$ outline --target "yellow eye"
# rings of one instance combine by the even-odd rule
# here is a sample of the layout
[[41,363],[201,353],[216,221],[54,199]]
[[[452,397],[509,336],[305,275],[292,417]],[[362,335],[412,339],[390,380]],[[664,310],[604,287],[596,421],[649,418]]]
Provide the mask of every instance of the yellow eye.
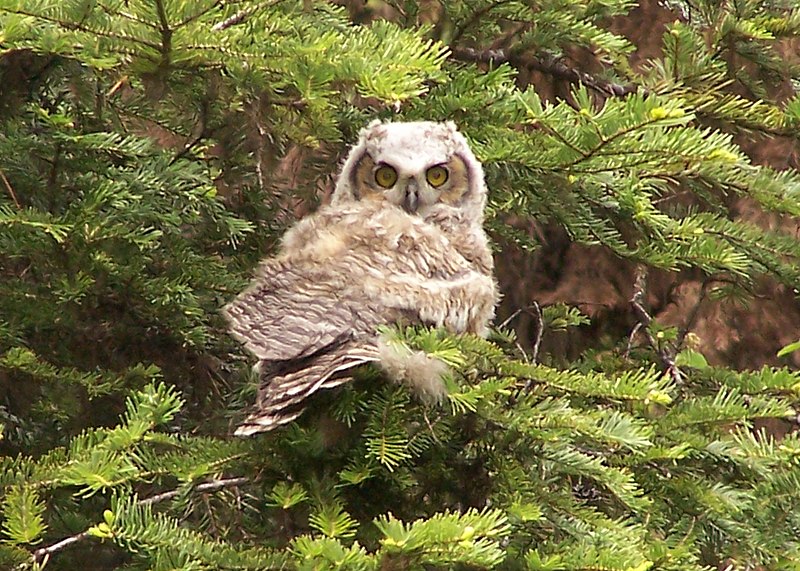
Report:
[[393,186],[397,180],[397,171],[392,167],[387,165],[383,165],[376,170],[374,175],[376,183],[383,188],[389,188]]
[[448,179],[449,175],[447,169],[441,166],[435,166],[428,169],[426,173],[426,178],[429,184],[434,187],[438,187],[444,184]]

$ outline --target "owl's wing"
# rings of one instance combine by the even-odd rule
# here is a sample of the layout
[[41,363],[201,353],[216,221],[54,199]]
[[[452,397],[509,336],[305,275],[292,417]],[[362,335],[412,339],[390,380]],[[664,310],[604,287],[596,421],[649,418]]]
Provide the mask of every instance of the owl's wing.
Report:
[[255,283],[223,309],[233,334],[260,361],[258,367],[261,382],[254,410],[236,430],[236,435],[248,435],[269,430],[291,421],[301,414],[307,398],[321,389],[334,387],[350,380],[350,370],[362,364],[379,360],[375,329],[380,322],[380,313],[376,307],[343,285],[349,283],[351,277],[336,263],[312,264],[290,259],[264,261]]
[[265,262],[256,281],[222,310],[229,322],[232,335],[260,360],[281,361],[302,359],[334,344],[344,342],[368,317],[354,300],[342,295],[332,268],[300,264],[272,259]]
[[259,360],[258,368],[261,382],[254,410],[236,430],[236,435],[248,435],[269,430],[291,421],[301,414],[307,398],[321,389],[333,387],[348,381],[351,368],[379,359],[373,332],[379,321],[378,311],[343,286],[350,278],[337,263],[315,264],[300,259],[267,259],[262,265],[254,283],[223,310],[230,324],[231,333]]
[[254,410],[236,430],[235,435],[243,436],[271,430],[279,426],[290,422],[299,416],[303,411],[306,399],[321,389],[332,388],[349,381],[351,377],[351,369],[366,363],[378,361],[381,355],[374,339],[351,340],[333,344],[306,358],[283,362],[261,363],[259,372],[262,380]]

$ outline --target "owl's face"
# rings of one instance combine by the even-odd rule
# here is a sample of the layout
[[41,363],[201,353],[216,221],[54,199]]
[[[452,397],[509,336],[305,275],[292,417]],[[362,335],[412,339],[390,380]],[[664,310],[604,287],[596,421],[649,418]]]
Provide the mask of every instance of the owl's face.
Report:
[[466,141],[451,122],[443,123],[428,122],[386,123],[374,122],[362,131],[359,143],[353,148],[342,170],[333,199],[334,204],[352,200],[386,201],[401,207],[409,213],[426,217],[436,205],[442,204],[474,213],[473,219],[480,220],[485,200],[485,191],[481,166],[470,150]]

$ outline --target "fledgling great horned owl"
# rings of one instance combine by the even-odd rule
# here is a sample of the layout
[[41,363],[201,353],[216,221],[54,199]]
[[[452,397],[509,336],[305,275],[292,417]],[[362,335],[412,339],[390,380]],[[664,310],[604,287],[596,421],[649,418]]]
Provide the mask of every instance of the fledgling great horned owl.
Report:
[[279,255],[263,261],[252,284],[224,309],[233,335],[257,358],[261,383],[254,411],[235,432],[240,435],[266,431],[295,419],[302,411],[305,399],[317,391],[347,382],[354,367],[376,361],[393,380],[411,385],[425,400],[437,400],[446,393],[441,378],[447,367],[421,352],[412,352],[381,337],[379,327],[392,324],[420,324],[446,328],[455,333],[485,334],[499,296],[492,275],[492,258],[482,226],[486,193],[481,166],[452,122],[373,123],[364,129],[343,166],[331,204],[297,223],[284,237]]

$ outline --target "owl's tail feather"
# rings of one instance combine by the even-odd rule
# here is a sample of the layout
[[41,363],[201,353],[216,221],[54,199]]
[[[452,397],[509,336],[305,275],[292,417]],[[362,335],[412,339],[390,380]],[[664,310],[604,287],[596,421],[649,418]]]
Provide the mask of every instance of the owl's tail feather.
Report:
[[351,369],[370,362],[378,361],[381,357],[376,346],[357,345],[352,343],[330,349],[326,352],[319,352],[303,359],[284,362],[261,362],[260,375],[267,381],[259,391],[255,411],[236,429],[235,435],[244,436],[272,430],[297,418],[304,411],[304,401],[319,390],[335,387],[351,380]]
[[264,381],[258,395],[255,410],[235,431],[236,436],[244,436],[269,431],[294,420],[304,411],[306,399],[321,389],[332,388],[350,381],[353,368],[372,362],[377,362],[392,380],[406,385],[414,391],[423,402],[434,403],[443,400],[448,393],[443,379],[449,372],[447,365],[422,351],[413,350],[382,335],[374,344],[351,341],[336,345],[332,345],[305,358],[288,361],[262,361],[259,365],[260,375]]

